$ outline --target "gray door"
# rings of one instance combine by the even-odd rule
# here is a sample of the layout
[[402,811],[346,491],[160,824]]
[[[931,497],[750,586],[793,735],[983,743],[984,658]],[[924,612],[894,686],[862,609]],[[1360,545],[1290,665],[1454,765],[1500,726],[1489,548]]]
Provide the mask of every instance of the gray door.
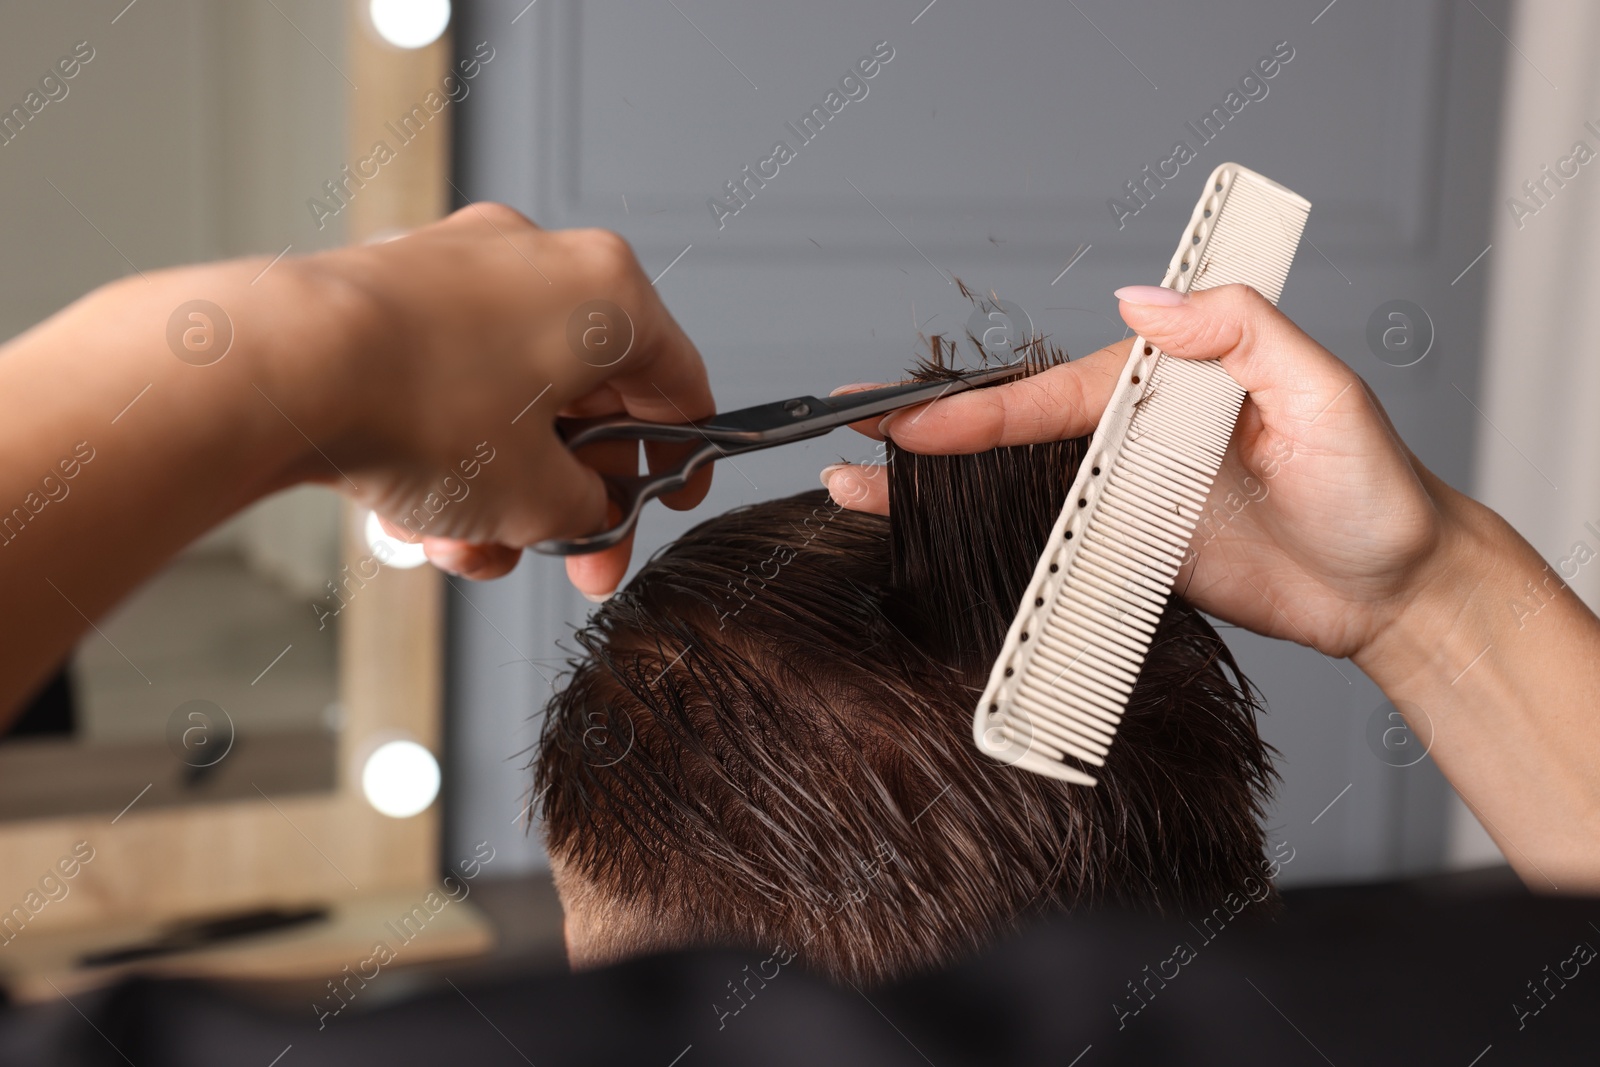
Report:
[[[1375,384],[1404,436],[1434,471],[1465,488],[1474,435],[1483,270],[1465,269],[1487,245],[1506,3],[1239,0],[1131,4],[1106,0],[973,5],[955,0],[751,5],[730,0],[669,0],[659,3],[496,0],[469,5],[458,26],[459,48],[487,40],[498,52],[463,109],[457,182],[467,197],[508,201],[547,227],[601,225],[624,233],[709,364],[720,407],[729,408],[860,380],[890,380],[917,355],[917,332],[961,332],[971,312],[951,278],[1016,303],[1036,328],[1078,355],[1124,335],[1111,291],[1121,284],[1157,282],[1208,171],[1232,159],[1288,184],[1316,205],[1281,307]],[[1408,767],[1421,747],[1387,719],[1380,692],[1352,665],[1303,648],[1226,631],[1271,708],[1263,730],[1279,750],[1284,781],[1269,829],[1296,849],[1285,880],[1370,878],[1436,867],[1442,854],[1447,787],[1427,759]],[[560,564],[530,555],[512,578],[452,594],[451,833],[458,839],[488,839],[529,867],[541,860],[516,818],[529,797],[523,765],[566,640],[589,606],[566,587]],[[869,441],[843,434],[719,465],[712,496],[697,514],[649,511],[639,541],[644,554],[707,514],[816,486],[824,463],[869,458]],[[1369,348],[1368,320],[1394,299],[1424,308],[1377,316],[1392,343]]]

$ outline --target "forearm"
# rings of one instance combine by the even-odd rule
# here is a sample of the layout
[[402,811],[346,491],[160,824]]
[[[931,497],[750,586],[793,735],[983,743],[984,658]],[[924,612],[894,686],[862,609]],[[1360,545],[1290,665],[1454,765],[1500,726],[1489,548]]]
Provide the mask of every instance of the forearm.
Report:
[[[0,349],[0,595],[7,608],[0,632],[0,724],[98,617],[198,535],[271,490],[317,472],[306,469],[307,444],[290,419],[312,432],[326,424],[327,411],[310,410],[298,374],[310,351],[330,351],[330,319],[313,310],[325,302],[303,273],[282,262],[253,285],[265,259],[165,271],[121,281],[97,291]],[[169,345],[169,319],[180,304],[202,297],[225,309],[234,337],[224,357],[206,366],[207,352],[185,350],[186,362]]]
[[1531,546],[1494,513],[1429,478],[1447,529],[1434,566],[1412,604],[1355,659],[1406,715],[1414,733],[1430,745],[1431,755],[1531,888],[1546,891],[1595,891],[1600,882],[1600,622]]

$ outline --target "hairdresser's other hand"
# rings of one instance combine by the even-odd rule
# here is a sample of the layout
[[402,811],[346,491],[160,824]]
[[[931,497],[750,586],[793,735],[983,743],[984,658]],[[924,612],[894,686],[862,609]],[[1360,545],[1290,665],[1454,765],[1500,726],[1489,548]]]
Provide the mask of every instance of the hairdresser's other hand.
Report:
[[[335,366],[301,367],[321,410],[309,419],[324,429],[311,432],[326,459],[308,449],[304,474],[342,489],[379,513],[393,534],[422,542],[431,560],[447,570],[474,578],[497,577],[513,568],[524,547],[540,539],[594,532],[607,522],[610,506],[597,470],[637,473],[637,447],[607,445],[574,457],[559,440],[552,422],[557,413],[589,415],[623,412],[644,419],[672,422],[702,417],[715,410],[704,368],[695,348],[667,311],[624,239],[602,230],[544,231],[510,208],[484,202],[388,243],[343,249],[298,261],[299,268],[346,297],[356,311],[339,320],[355,324]],[[626,568],[632,540],[614,550],[568,559],[568,574],[579,589],[592,597],[615,590]],[[667,503],[689,508],[706,495],[710,468]],[[653,467],[671,452],[650,444],[646,456]]]
[[[1461,498],[1421,466],[1402,443],[1375,397],[1355,373],[1250,288],[1232,285],[1179,298],[1169,290],[1140,285],[1118,291],[1124,320],[1151,343],[1176,357],[1217,359],[1250,394],[1176,587],[1201,609],[1251,630],[1311,645],[1329,656],[1356,656],[1397,617],[1428,579],[1450,528],[1446,516]],[[1019,382],[957,395],[891,416],[882,427],[899,447],[918,452],[957,453],[1079,436],[1094,430],[1124,364],[1131,340]],[[876,472],[849,467],[832,470],[828,486],[841,505],[887,512],[887,486]]]

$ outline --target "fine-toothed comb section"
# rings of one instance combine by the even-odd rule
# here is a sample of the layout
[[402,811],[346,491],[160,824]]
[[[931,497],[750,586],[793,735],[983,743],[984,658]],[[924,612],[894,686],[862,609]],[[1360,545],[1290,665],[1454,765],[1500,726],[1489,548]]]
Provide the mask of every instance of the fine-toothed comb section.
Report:
[[[1245,393],[1217,362],[1169,358],[1138,337],[1031,580],[975,713],[974,736],[979,749],[996,759],[1048,776],[1092,787],[1097,779],[1084,769],[1102,767],[1232,433]],[[1213,172],[1161,284],[1181,292],[1243,282],[1277,303],[1311,206],[1304,198],[1254,172],[1230,162]]]

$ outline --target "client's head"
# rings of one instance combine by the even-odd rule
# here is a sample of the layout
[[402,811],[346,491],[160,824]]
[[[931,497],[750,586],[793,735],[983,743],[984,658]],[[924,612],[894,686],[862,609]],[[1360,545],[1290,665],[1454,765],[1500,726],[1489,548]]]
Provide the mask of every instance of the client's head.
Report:
[[1176,596],[1170,599],[1097,787],[1073,786],[990,760],[972,744],[972,710],[1084,450],[1082,440],[955,457],[891,454],[891,518],[842,510],[819,491],[745,507],[705,522],[660,552],[577,635],[585,654],[549,707],[535,767],[545,835],[567,918],[569,955],[580,968],[656,950],[705,945],[787,949],[808,966],[835,977],[875,981],[950,961],[1037,912],[1103,903],[1210,909],[1231,892],[1261,900],[1262,808],[1272,777],[1269,752],[1255,729],[1256,704],[1225,645],[1199,614]]

